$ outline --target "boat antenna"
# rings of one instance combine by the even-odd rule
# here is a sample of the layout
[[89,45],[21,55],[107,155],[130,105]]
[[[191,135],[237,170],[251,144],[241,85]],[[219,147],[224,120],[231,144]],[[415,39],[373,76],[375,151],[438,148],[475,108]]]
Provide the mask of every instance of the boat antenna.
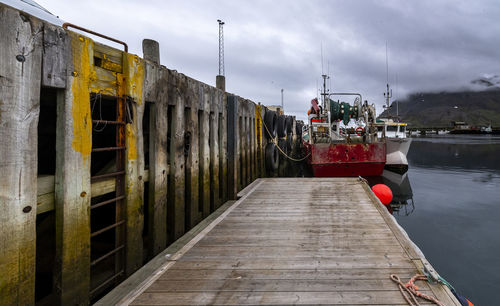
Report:
[[323,103],[323,107],[325,107],[326,104],[325,103],[328,96],[328,91],[326,87],[326,80],[329,79],[329,76],[324,74],[322,75],[323,81],[323,90],[321,94]]
[[317,90],[316,93],[316,97],[319,97],[319,89],[318,80],[316,77],[316,86]]
[[399,119],[399,90],[398,79],[398,75],[396,72],[396,115]]
[[323,63],[323,50],[322,41],[321,44],[321,61],[322,75],[324,74]]
[[387,88],[387,92],[383,94],[386,99],[386,106],[383,107],[388,109],[390,106],[390,100],[392,97],[392,89],[390,89],[389,84],[389,80],[388,76],[389,72],[388,65],[388,52],[387,41],[386,44],[386,76],[387,82],[386,84]]
[[331,88],[331,84],[330,71],[329,60],[328,63],[328,71],[327,73],[329,82],[328,83],[328,92],[330,92]]
[[387,84],[388,82],[388,45],[386,40],[386,74]]

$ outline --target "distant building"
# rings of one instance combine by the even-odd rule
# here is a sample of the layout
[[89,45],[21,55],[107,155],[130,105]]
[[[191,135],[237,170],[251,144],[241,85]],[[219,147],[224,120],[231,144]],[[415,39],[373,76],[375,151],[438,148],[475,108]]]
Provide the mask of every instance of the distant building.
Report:
[[471,128],[466,122],[454,121],[451,122],[455,130],[470,130]]
[[281,105],[270,105],[266,106],[266,107],[271,110],[276,111],[277,114],[279,115],[283,115],[284,113],[284,111]]

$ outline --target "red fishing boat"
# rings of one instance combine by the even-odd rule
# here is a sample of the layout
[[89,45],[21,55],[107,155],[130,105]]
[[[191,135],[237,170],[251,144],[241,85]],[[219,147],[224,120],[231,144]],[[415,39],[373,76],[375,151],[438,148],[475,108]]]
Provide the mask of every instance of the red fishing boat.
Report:
[[[311,108],[308,114],[308,130],[304,135],[304,146],[308,156],[308,162],[315,177],[367,176],[378,176],[382,174],[386,161],[386,143],[377,137],[377,131],[374,125],[376,117],[374,104],[368,105],[367,101],[362,102],[362,96],[357,93],[329,93],[326,89],[326,82],[327,76],[323,75],[322,103],[316,98],[311,101]],[[334,101],[329,98],[333,96],[357,96],[353,106],[346,102]]]

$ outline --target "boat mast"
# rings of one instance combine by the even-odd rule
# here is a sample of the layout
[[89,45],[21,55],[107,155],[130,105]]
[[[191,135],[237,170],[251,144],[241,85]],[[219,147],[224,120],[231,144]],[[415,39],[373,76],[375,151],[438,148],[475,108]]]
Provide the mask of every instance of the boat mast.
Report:
[[323,90],[321,94],[322,98],[322,105],[324,109],[326,107],[326,103],[328,96],[328,91],[326,87],[326,80],[329,79],[328,75],[324,74],[322,75],[323,81]]
[[387,41],[386,44],[386,78],[387,84],[386,82],[387,90],[385,94],[384,92],[384,96],[386,99],[386,106],[383,107],[388,109],[390,106],[390,100],[393,96],[392,93],[392,89],[390,89],[388,77],[388,54]]

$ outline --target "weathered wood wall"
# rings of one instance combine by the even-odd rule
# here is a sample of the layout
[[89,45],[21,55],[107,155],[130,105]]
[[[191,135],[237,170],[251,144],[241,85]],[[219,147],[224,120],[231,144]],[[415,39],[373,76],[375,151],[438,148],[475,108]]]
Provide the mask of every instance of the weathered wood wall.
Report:
[[[143,42],[144,58],[98,43],[83,35],[48,24],[0,4],[0,126],[0,135],[3,145],[0,151],[0,169],[4,174],[0,179],[1,220],[0,245],[0,304],[33,304],[35,285],[36,215],[55,214],[55,262],[51,300],[56,304],[89,304],[91,285],[91,239],[92,199],[118,190],[119,177],[113,177],[91,182],[91,157],[93,153],[93,123],[90,94],[105,95],[110,99],[126,101],[125,147],[124,162],[125,191],[123,206],[124,223],[115,226],[124,226],[124,248],[112,250],[124,263],[124,270],[108,284],[113,285],[122,277],[130,275],[226,202],[237,197],[237,193],[256,179],[271,174],[265,169],[264,149],[267,142],[262,125],[266,107],[200,82],[160,65],[158,44],[150,39]],[[37,132],[40,92],[41,86],[57,89],[56,168],[54,174],[37,177]],[[148,143],[144,143],[143,118],[147,103],[149,110]],[[150,165],[145,169],[145,154]]]
[[33,304],[34,300],[35,246],[36,228],[37,130],[41,81],[43,24],[34,18],[0,4],[0,138],[1,142],[0,151],[0,203],[0,305],[21,304]]

